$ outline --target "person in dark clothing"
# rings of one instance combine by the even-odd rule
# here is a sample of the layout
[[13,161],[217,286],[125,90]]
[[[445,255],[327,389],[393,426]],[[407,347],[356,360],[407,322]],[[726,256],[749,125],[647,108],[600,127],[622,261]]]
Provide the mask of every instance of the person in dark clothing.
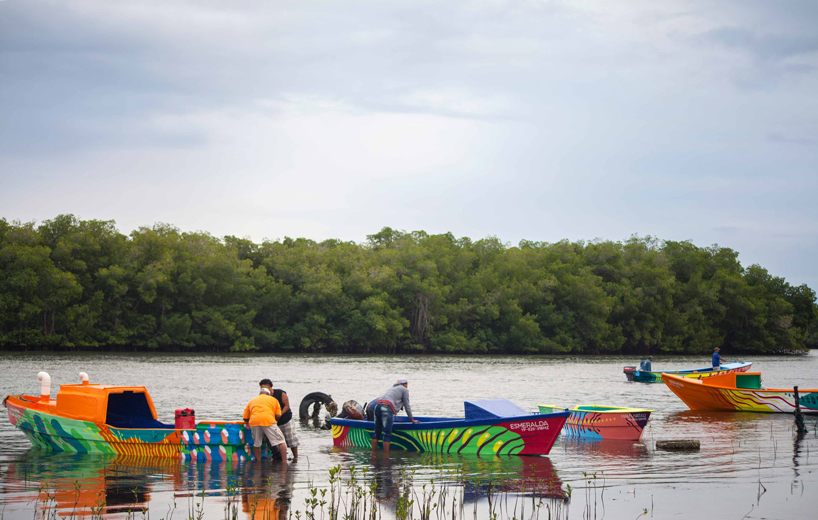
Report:
[[643,371],[650,372],[652,367],[652,356],[648,356],[648,358],[640,363],[640,371]]
[[364,411],[366,420],[369,421],[374,421],[374,410],[377,404],[378,398],[377,398],[370,401],[366,406]]
[[721,364],[726,361],[722,360],[722,359],[719,353],[720,349],[719,347],[716,347],[712,356],[712,365],[714,369],[720,369]]
[[267,388],[275,399],[279,401],[282,411],[281,417],[278,419],[277,424],[279,428],[284,435],[287,445],[291,450],[293,454],[292,462],[297,462],[298,454],[298,448],[299,442],[295,432],[295,428],[292,419],[292,412],[287,394],[283,389],[273,389],[273,382],[269,379],[263,379],[260,383],[260,387]]

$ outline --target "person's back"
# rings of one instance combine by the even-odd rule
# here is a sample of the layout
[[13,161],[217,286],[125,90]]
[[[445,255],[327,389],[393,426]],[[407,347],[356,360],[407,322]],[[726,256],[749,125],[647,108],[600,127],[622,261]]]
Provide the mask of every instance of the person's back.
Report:
[[409,393],[407,388],[400,384],[395,384],[382,395],[378,400],[378,402],[387,404],[391,407],[394,414],[396,414],[402,410],[400,409],[405,409],[408,416],[411,418],[412,416],[411,406],[409,400]]
[[247,404],[244,414],[244,418],[248,421],[250,426],[270,426],[277,423],[275,416],[281,414],[281,408],[279,402],[269,394],[260,394],[254,398]]
[[651,362],[651,358],[647,358],[649,359],[643,360],[640,364],[640,370],[643,371],[650,372],[652,367]]
[[712,356],[712,364],[713,368],[720,368],[721,358],[721,357],[718,351],[715,351]]

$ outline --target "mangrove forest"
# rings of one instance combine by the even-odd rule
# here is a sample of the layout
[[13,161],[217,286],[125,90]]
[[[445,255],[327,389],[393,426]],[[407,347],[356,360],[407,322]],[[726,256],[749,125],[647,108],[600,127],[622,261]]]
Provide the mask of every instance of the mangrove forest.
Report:
[[218,238],[204,232],[183,232],[167,223],[141,228],[124,236],[111,221],[81,220],[72,215],[61,215],[38,224],[0,219],[0,350],[114,350],[502,354],[703,354],[720,345],[723,353],[792,353],[818,346],[817,294],[806,285],[793,286],[758,265],[742,266],[734,249],[634,236],[624,241],[535,242],[524,240],[514,247],[493,236],[475,241],[450,234],[399,231],[386,227],[361,243],[287,238],[259,243],[233,236]]

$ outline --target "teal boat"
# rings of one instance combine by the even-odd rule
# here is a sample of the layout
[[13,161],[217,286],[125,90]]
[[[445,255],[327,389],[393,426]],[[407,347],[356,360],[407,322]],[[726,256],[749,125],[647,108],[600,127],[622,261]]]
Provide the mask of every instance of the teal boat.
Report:
[[662,373],[670,374],[682,377],[694,379],[700,379],[713,376],[737,372],[744,372],[750,369],[752,362],[735,362],[725,364],[718,368],[711,367],[707,367],[696,369],[671,371],[667,370],[659,371],[641,371],[635,366],[626,366],[623,371],[629,381],[639,382],[654,383],[662,382]]

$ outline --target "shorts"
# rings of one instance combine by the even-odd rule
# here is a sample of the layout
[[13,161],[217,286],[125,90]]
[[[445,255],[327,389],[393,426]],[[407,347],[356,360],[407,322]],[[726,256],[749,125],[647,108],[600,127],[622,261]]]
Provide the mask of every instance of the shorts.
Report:
[[294,421],[291,420],[286,423],[279,425],[278,426],[282,433],[285,439],[288,448],[294,448],[299,446],[299,442],[295,432]]
[[251,427],[254,443],[254,447],[259,448],[262,446],[263,438],[266,436],[272,446],[277,446],[286,442],[284,436],[278,426],[274,424],[270,426],[255,426]]

